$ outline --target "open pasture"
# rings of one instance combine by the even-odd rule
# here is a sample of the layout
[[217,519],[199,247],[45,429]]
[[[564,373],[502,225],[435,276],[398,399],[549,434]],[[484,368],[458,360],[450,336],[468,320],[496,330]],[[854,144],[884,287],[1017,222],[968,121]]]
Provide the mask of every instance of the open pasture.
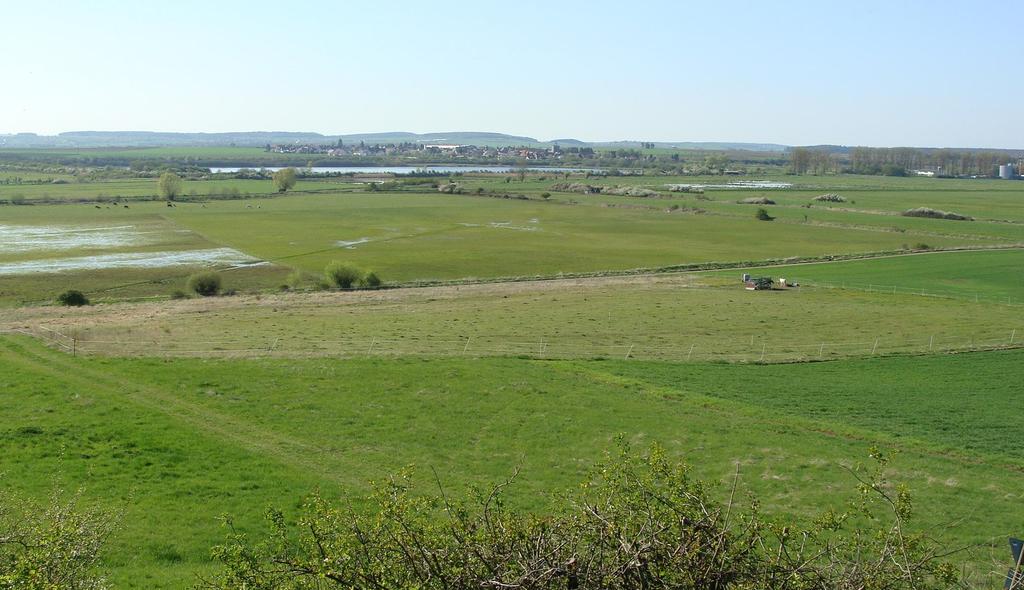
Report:
[[[740,270],[605,277],[638,268],[888,253],[924,243],[933,248],[990,248],[1022,243],[1024,224],[1013,222],[1013,185],[929,179],[791,178],[794,189],[709,190],[702,195],[663,192],[654,198],[548,192],[555,178],[530,173],[524,182],[502,176],[465,175],[456,179],[469,194],[444,195],[421,185],[376,192],[325,180],[303,194],[167,205],[138,199],[121,206],[74,204],[80,185],[63,185],[69,205],[0,206],[0,302],[48,301],[66,288],[79,288],[103,304],[80,308],[10,306],[0,309],[0,332],[34,333],[49,346],[21,335],[0,335],[0,473],[9,488],[42,498],[56,481],[68,488],[83,486],[88,501],[126,510],[104,562],[118,588],[187,588],[212,567],[208,549],[224,537],[216,517],[230,512],[243,532],[256,530],[269,503],[291,511],[314,488],[346,502],[368,490],[368,484],[413,463],[422,481],[437,473],[451,491],[496,482],[521,465],[523,474],[509,499],[518,507],[544,511],[552,494],[575,482],[620,432],[639,447],[658,440],[726,494],[738,466],[741,490],[755,492],[768,513],[801,518],[854,499],[856,483],[846,470],[876,445],[902,450],[888,474],[911,485],[921,523],[958,545],[980,546],[962,557],[976,588],[998,584],[1006,536],[1024,527],[1017,515],[1024,458],[1012,444],[1019,413],[1008,384],[1021,380],[1022,307],[999,299],[1022,297],[1020,249],[980,250],[753,269],[753,273],[830,286],[759,292],[744,290]],[[66,269],[63,260],[218,251],[233,251],[258,265],[219,264],[226,288],[245,292],[238,296],[166,301],[200,265]],[[325,264],[334,259],[374,270],[397,290],[313,292]],[[903,218],[893,213],[920,204],[975,215],[974,222]],[[801,207],[812,195],[847,190],[855,196],[844,206]],[[760,222],[740,199],[766,193],[773,222]],[[610,186],[652,186],[652,176],[588,179]],[[297,293],[275,293],[293,268],[304,273]],[[3,273],[3,267],[45,264],[61,272]],[[929,199],[935,186],[951,186],[952,207]],[[892,291],[856,288],[863,282],[906,286]],[[953,292],[951,298],[923,296],[916,290]],[[594,273],[588,278],[556,278],[559,273]],[[110,303],[151,295],[156,301]],[[452,284],[412,287],[433,280]]]
[[[747,216],[701,215],[663,209],[587,206],[469,196],[468,195],[400,194],[299,195],[282,199],[252,201],[259,210],[245,210],[247,202],[210,202],[206,208],[179,207],[167,213],[167,218],[219,242],[264,259],[319,273],[327,262],[337,259],[375,270],[390,281],[526,276],[628,269],[672,265],[897,250],[916,237],[911,233],[837,226],[764,223],[754,219],[752,209]],[[937,235],[930,233],[925,237],[933,247],[996,244],[1014,239],[989,236]]]
[[[4,485],[27,494],[46,495],[55,479],[67,487],[84,486],[89,500],[126,511],[104,560],[118,588],[188,588],[212,566],[207,549],[224,538],[217,516],[230,512],[241,531],[255,531],[268,503],[292,512],[302,496],[318,488],[328,497],[350,498],[367,492],[368,482],[415,464],[418,478],[429,484],[434,470],[452,493],[501,480],[519,465],[523,471],[508,498],[518,506],[543,511],[550,495],[575,482],[621,432],[639,448],[657,440],[674,456],[693,463],[697,475],[719,483],[714,495],[726,497],[734,470],[739,469],[741,490],[758,493],[768,514],[809,515],[854,499],[856,483],[843,466],[863,461],[872,445],[902,449],[888,475],[912,487],[919,525],[978,548],[962,556],[979,588],[993,585],[1005,535],[1019,529],[1020,467],[1024,459],[1014,446],[999,443],[1013,428],[1003,418],[1014,409],[1001,388],[1008,374],[1019,374],[1020,351],[979,353],[954,357],[916,357],[780,366],[678,366],[653,363],[440,359],[174,360],[73,358],[20,337],[0,339],[0,434]],[[934,529],[954,520],[953,530]]]
[[38,206],[8,207],[0,224],[0,303],[8,305],[26,302],[50,301],[59,293],[67,289],[83,290],[95,299],[121,299],[169,294],[184,287],[188,274],[210,266],[228,271],[234,289],[259,289],[282,282],[288,270],[270,265],[255,265],[259,260],[176,224],[162,215],[166,207],[152,204],[147,207]]
[[[679,193],[653,198],[558,193],[545,200],[536,192],[550,182],[531,175],[525,183],[503,182],[504,175],[470,175],[458,181],[490,186],[485,194],[443,195],[421,186],[394,192],[357,192],[360,186],[329,179],[305,181],[312,194],[289,194],[280,197],[181,202],[171,208],[160,202],[130,202],[129,207],[104,203],[2,207],[4,226],[103,227],[129,225],[139,228],[159,226],[163,232],[214,247],[232,249],[251,259],[272,262],[278,272],[259,273],[228,288],[277,289],[290,268],[302,270],[311,284],[329,261],[339,260],[373,270],[390,283],[508,277],[552,276],[561,273],[594,273],[687,264],[751,262],[790,257],[826,257],[831,255],[888,252],[921,246],[983,248],[1024,242],[1024,223],[966,222],[902,217],[875,211],[781,205],[767,207],[776,220],[768,223],[753,218],[755,207],[736,203],[744,191],[712,191],[704,197]],[[104,271],[80,273],[70,269],[61,275],[62,283],[105,293],[112,298],[166,295],[178,287],[182,272],[150,278],[130,269],[125,280],[108,284],[97,280]],[[35,276],[8,274],[0,301],[41,301],[55,296],[53,289],[41,289]],[[49,259],[96,253],[35,250],[31,258]],[[25,260],[28,256],[0,243],[0,263]],[[218,183],[265,183],[270,181],[196,181],[196,185],[214,186]],[[650,181],[642,177],[622,177],[598,182]],[[138,244],[128,248],[107,248],[104,253],[139,250]],[[72,194],[84,185],[70,185],[54,185]],[[500,189],[529,200],[500,198]],[[780,201],[792,191],[779,190],[769,193]],[[130,284],[129,290],[107,290]],[[920,179],[907,179],[916,187]]]
[[[742,199],[764,197],[777,203],[766,207],[780,223],[818,224],[904,233],[907,240],[927,241],[929,235],[979,236],[1020,241],[1024,238],[1024,182],[1013,181],[918,178],[888,178],[851,176],[821,177],[774,175],[747,177],[678,177],[670,176],[568,177],[540,173],[528,175],[523,181],[504,182],[504,178],[472,176],[459,180],[470,193],[479,188],[495,193],[510,192],[539,197],[547,192],[551,201],[608,206],[659,209],[673,207],[739,217],[751,217],[758,206],[737,203]],[[632,197],[607,194],[587,194],[556,191],[554,186],[568,182],[606,188],[635,187],[658,191],[659,197]],[[791,186],[777,189],[709,188],[702,193],[670,192],[667,187],[681,184],[714,186],[758,181]],[[970,215],[977,220],[968,222],[902,217],[901,212],[918,207],[927,207]],[[847,202],[835,203],[813,201],[814,197],[827,193],[840,194]]]
[[[106,206],[115,202],[130,202],[143,199],[161,200],[157,178],[149,179],[132,179],[79,182],[71,180],[64,183],[0,184],[0,202],[12,202],[23,205],[42,203],[98,204]],[[198,199],[238,198],[274,195],[276,190],[270,180],[257,180],[222,178],[214,178],[207,180],[182,180],[179,200],[194,201]],[[317,192],[341,190],[352,186],[351,179],[339,178],[322,178],[318,179],[299,179],[293,190],[297,192]]]
[[[833,288],[842,288],[881,293],[919,294],[998,303],[1024,304],[1024,249],[925,253],[831,263],[815,263],[773,267],[769,269],[750,269],[746,271],[756,274],[773,274],[793,281]],[[733,276],[735,270],[714,272],[707,275],[724,277]]]
[[105,355],[354,356],[526,356],[532,358],[631,358],[682,361],[793,361],[1020,345],[1024,338],[1021,307],[902,294],[818,289],[812,287],[766,292],[745,291],[737,270],[732,277],[701,278],[691,275],[673,275],[507,283],[343,293],[295,294],[153,303],[68,310],[57,317],[46,308],[25,308],[0,312],[0,325],[37,331],[38,325],[65,334],[55,344],[70,350],[73,337],[80,353]]

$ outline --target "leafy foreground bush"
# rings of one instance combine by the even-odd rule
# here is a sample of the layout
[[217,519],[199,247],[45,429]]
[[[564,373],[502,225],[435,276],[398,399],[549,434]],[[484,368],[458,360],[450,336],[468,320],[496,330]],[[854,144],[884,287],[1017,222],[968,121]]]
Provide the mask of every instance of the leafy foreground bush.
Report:
[[[213,556],[224,565],[217,578],[203,582],[204,587],[221,589],[378,588],[455,589],[488,588],[571,589],[811,589],[832,590],[916,588],[920,590],[957,587],[956,571],[937,557],[944,554],[930,539],[906,528],[912,507],[906,491],[880,480],[884,458],[872,475],[862,475],[860,500],[845,513],[826,512],[809,527],[778,524],[760,516],[755,506],[746,510],[712,501],[706,484],[693,478],[685,466],[672,464],[657,447],[647,457],[637,457],[626,449],[597,466],[589,480],[548,515],[521,514],[506,508],[501,495],[512,480],[463,502],[452,499],[441,487],[433,494],[412,491],[408,473],[378,487],[364,512],[336,505],[315,494],[304,506],[300,520],[291,524],[280,511],[269,511],[270,534],[256,542],[232,529],[225,544],[214,548]],[[873,528],[853,522],[875,523]]]
[[79,494],[68,498],[58,490],[53,493],[48,506],[41,506],[0,490],[0,589],[53,589],[100,590],[108,587],[104,578],[97,570],[100,550],[118,521],[111,513],[79,509]]
[[67,290],[59,295],[57,298],[57,303],[64,306],[82,306],[89,305],[89,300],[81,291],[75,290]]
[[187,289],[201,296],[214,296],[219,292],[222,286],[221,277],[217,273],[210,271],[193,274],[189,278],[187,284]]

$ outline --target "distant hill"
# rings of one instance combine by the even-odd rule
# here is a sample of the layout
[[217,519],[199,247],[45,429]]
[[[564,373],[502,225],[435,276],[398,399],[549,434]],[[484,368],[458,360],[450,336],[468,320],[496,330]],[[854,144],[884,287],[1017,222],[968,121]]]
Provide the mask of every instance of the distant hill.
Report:
[[[49,136],[32,133],[0,134],[0,148],[134,148],[157,147],[262,147],[268,144],[332,144],[340,140],[346,144],[362,142],[377,144],[409,142],[425,144],[462,144],[493,147],[506,146],[549,147],[555,144],[565,147],[579,147],[639,149],[650,142],[634,140],[587,142],[571,138],[561,138],[544,141],[531,137],[492,132],[457,131],[428,133],[388,132],[335,135],[326,135],[316,132],[260,131],[216,133],[187,133],[140,131],[71,131]],[[782,153],[788,152],[793,146],[771,143],[731,142],[653,142],[654,147],[664,149]],[[851,146],[821,144],[816,146],[803,146],[846,155],[853,150]],[[975,152],[979,151],[1020,152],[1016,150],[973,148],[951,148],[955,151]],[[912,149],[933,150],[940,148],[918,148]]]
[[50,136],[32,134],[0,135],[0,147],[17,148],[44,148],[48,147],[71,148],[136,147],[232,146],[262,146],[268,143],[308,143],[325,141],[326,137],[318,133],[306,132],[262,132],[198,133],[175,133],[140,131],[73,131]]
[[397,143],[401,142],[451,144],[470,144],[482,146],[539,146],[547,144],[534,138],[487,132],[449,132],[422,134],[403,132],[392,132],[338,135],[325,135],[313,132],[294,132],[268,131],[213,133],[179,133],[136,131],[72,131],[50,136],[27,133],[4,135],[0,134],[0,147],[13,148],[79,148],[224,146],[261,147],[267,144],[321,144],[336,143],[339,139],[348,144],[363,141],[369,143]]
[[368,143],[394,143],[407,142],[429,144],[462,144],[482,146],[540,146],[548,143],[529,137],[490,132],[441,132],[421,134],[405,132],[395,132],[337,135],[326,139],[336,141],[340,139],[346,143],[364,141]]
[[[567,147],[641,148],[642,141],[585,142],[571,137],[544,141],[531,137],[491,132],[454,131],[429,133],[385,132],[336,135],[326,135],[314,132],[263,131],[216,133],[184,133],[137,131],[72,131],[50,136],[27,133],[0,135],[0,148],[101,148],[124,147],[203,147],[223,146],[261,147],[267,144],[331,144],[340,140],[346,144],[362,142],[379,144],[408,142],[426,144],[470,144],[480,146],[515,146],[546,147],[556,144]],[[709,142],[655,142],[656,147],[695,150],[743,150],[769,152],[783,152],[788,147],[776,144]]]

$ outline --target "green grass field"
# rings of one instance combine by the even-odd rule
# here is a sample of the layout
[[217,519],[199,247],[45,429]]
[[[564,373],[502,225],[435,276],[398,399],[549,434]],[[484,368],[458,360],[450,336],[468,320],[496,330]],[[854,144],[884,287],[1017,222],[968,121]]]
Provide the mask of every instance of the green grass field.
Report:
[[[641,446],[658,441],[725,493],[738,465],[741,489],[758,495],[766,511],[781,518],[805,517],[854,498],[856,482],[845,468],[864,460],[874,444],[901,450],[888,475],[911,485],[921,523],[953,545],[977,545],[961,557],[976,588],[1001,585],[1006,536],[1024,531],[1017,383],[1024,377],[1024,249],[1024,183],[916,178],[768,176],[794,187],[670,193],[667,183],[726,183],[732,178],[639,176],[569,179],[598,185],[647,187],[660,193],[648,198],[551,191],[564,176],[535,172],[525,176],[468,174],[454,178],[467,194],[441,194],[426,185],[389,185],[390,191],[373,191],[348,179],[302,180],[293,194],[269,196],[269,181],[215,180],[186,182],[187,201],[173,207],[143,198],[156,193],[155,180],[0,186],[0,202],[20,192],[30,205],[0,205],[0,480],[7,489],[42,498],[56,485],[83,489],[87,501],[126,512],[103,560],[116,588],[187,588],[212,567],[208,549],[224,537],[217,516],[232,513],[242,530],[255,531],[268,504],[293,514],[302,498],[316,489],[341,501],[357,501],[373,481],[413,464],[424,482],[435,469],[451,491],[492,483],[523,467],[510,499],[517,507],[543,511],[552,495],[575,483],[619,434]],[[332,259],[374,270],[393,288],[373,291],[317,291],[318,276]],[[215,264],[232,296],[168,301],[203,264]],[[799,288],[758,292],[743,289],[744,264],[751,273],[802,282]],[[920,205],[973,215],[975,222],[906,218],[897,213]],[[80,268],[84,258],[129,256],[149,260],[150,266]],[[97,305],[72,309],[50,305],[58,292],[81,288]],[[119,150],[120,157],[197,158],[195,150]],[[718,271],[633,273],[636,269],[698,264],[731,266]],[[754,220],[755,206],[736,202],[755,195],[771,198],[772,223]],[[203,263],[188,256],[224,250],[240,260]],[[826,191],[843,195],[847,203],[806,205]],[[303,273],[298,290],[278,292],[292,270]],[[202,157],[252,157],[217,148]],[[151,260],[166,255],[191,261],[165,265]],[[71,270],[27,273],[33,264]],[[965,251],[906,254],[922,247]],[[124,203],[94,202],[100,194]]]
[[[902,294],[923,293],[977,301],[1024,303],[1024,250],[1016,250],[928,253],[867,260],[854,260],[837,263],[805,264],[771,268],[770,274],[786,277],[793,281],[868,291],[886,292],[893,289]],[[724,272],[709,273],[713,276],[730,276],[735,272]],[[762,269],[748,269],[754,273],[764,273]]]
[[1019,344],[1024,340],[1021,306],[900,294],[809,288],[767,292],[745,291],[736,270],[732,278],[701,279],[688,275],[513,283],[368,292],[279,295],[152,303],[135,306],[101,306],[66,311],[56,318],[48,307],[0,312],[0,326],[46,326],[78,339],[83,354],[238,354],[321,355],[527,356],[545,358],[637,358],[679,361],[781,361],[968,349]]
[[[88,205],[57,205],[4,208],[6,224],[98,227],[111,224],[172,224],[167,230],[190,232],[207,243],[234,248],[248,255],[317,274],[331,260],[341,260],[378,271],[389,282],[425,280],[504,277],[604,271],[694,263],[751,261],[775,258],[892,251],[926,242],[931,247],[982,247],[1024,241],[1024,225],[913,219],[857,213],[812,212],[806,222],[800,209],[778,209],[776,222],[755,221],[750,206],[722,203],[705,215],[671,210],[663,203],[656,206],[581,200],[577,206],[559,202],[523,201],[461,195],[336,193],[317,195],[294,195],[281,198],[182,203],[171,209],[158,202],[133,203],[130,208]],[[46,294],[21,292],[22,300],[42,300]],[[40,252],[32,255],[51,258],[65,253]],[[164,294],[162,287],[149,294]]]
[[[179,206],[167,217],[216,241],[263,258],[319,273],[330,260],[338,259],[376,270],[392,281],[529,275],[652,267],[684,263],[775,258],[898,249],[908,238],[901,234],[834,227],[807,226],[797,229],[760,222],[750,217],[672,214],[657,210],[586,207],[474,197],[421,194],[417,195],[362,195],[306,196],[257,202],[262,209],[250,213],[241,202],[210,203],[206,209]],[[928,236],[937,247],[978,242],[956,238]],[[338,243],[365,239],[369,241],[347,249]],[[243,224],[231,222],[248,213]]]
[[[291,511],[302,496],[317,487],[331,497],[350,498],[368,491],[368,481],[413,464],[424,479],[433,468],[452,490],[495,481],[521,465],[524,473],[509,498],[521,507],[543,511],[547,496],[573,483],[620,432],[637,445],[660,441],[673,455],[691,462],[701,476],[720,483],[717,495],[727,494],[729,476],[739,464],[742,488],[759,494],[772,514],[803,514],[853,498],[855,483],[842,466],[863,460],[870,445],[896,446],[902,451],[890,475],[913,486],[922,527],[961,519],[951,534],[961,543],[1000,544],[1024,523],[1016,516],[1024,456],[1005,440],[1017,431],[1005,419],[1015,406],[1004,394],[1005,375],[1019,373],[1020,351],[776,366],[680,366],[655,363],[492,360],[178,360],[74,359],[19,337],[0,340],[1,397],[1,403],[4,485],[33,494],[46,494],[55,477],[66,485],[84,486],[88,498],[127,511],[105,561],[118,587],[185,588],[211,566],[206,551],[224,535],[216,519],[222,513],[232,513],[243,530],[254,530],[269,503]],[[978,577],[992,569],[986,548],[967,558]],[[894,398],[890,388],[907,383],[915,385]]]
[[[110,203],[146,199],[160,200],[160,196],[157,179],[126,179],[86,182],[69,181],[65,184],[0,184],[0,201],[21,201],[26,204],[41,203],[99,203],[105,205]],[[216,179],[209,180],[182,180],[180,200],[187,201],[208,198],[237,198],[272,195],[277,193],[270,180]],[[349,179],[324,178],[320,179],[300,179],[293,190],[297,192],[313,192],[334,191],[353,186]]]

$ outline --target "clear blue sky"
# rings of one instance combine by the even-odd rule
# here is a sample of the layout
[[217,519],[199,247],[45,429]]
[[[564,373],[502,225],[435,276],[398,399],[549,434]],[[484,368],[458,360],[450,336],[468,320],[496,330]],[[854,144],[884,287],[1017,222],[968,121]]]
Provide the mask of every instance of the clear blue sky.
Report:
[[385,131],[498,131],[542,138],[744,141],[810,144],[1024,147],[1024,5],[1019,1],[844,2],[814,1],[717,2],[651,1],[360,1],[42,1],[5,3],[0,44],[4,65],[0,96],[0,132],[91,130],[219,131],[286,130],[338,133]]

